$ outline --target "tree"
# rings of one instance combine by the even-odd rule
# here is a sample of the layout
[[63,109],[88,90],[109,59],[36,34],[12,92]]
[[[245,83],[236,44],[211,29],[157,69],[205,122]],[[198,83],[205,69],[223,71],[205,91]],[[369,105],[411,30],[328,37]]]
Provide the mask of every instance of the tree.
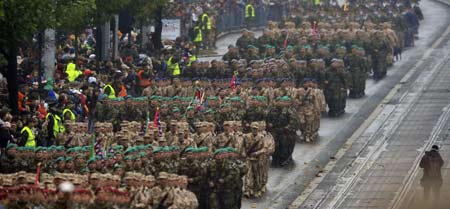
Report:
[[17,104],[18,91],[17,78],[17,64],[18,46],[24,42],[31,42],[34,35],[41,29],[46,28],[54,23],[52,19],[48,14],[53,13],[52,8],[53,0],[2,0],[2,16],[0,18],[0,51],[8,61],[6,77],[8,82],[9,101],[12,113],[16,114],[18,113]]
[[31,43],[34,37],[38,32],[48,28],[61,28],[65,27],[71,30],[77,30],[83,26],[92,14],[91,11],[96,7],[91,3],[95,0],[2,0],[0,3],[0,50],[8,62],[6,76],[8,83],[9,101],[13,114],[18,114],[17,105],[18,90],[17,79],[17,58],[19,46],[24,43]]
[[154,23],[155,25],[155,31],[152,37],[152,43],[155,49],[159,49],[163,48],[161,37],[162,30],[163,24],[162,26],[163,11],[169,0],[134,0],[128,7],[129,11],[133,14],[135,18],[137,23],[141,25],[145,24]]

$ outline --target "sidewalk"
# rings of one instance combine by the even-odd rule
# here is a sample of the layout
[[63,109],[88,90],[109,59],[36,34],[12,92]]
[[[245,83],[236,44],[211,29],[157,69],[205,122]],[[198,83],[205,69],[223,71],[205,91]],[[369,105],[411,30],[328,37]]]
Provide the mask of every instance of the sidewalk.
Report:
[[[439,5],[430,1],[423,1],[421,6],[426,18],[422,24],[419,32],[421,39],[416,43],[416,47],[403,53],[403,59],[390,68],[386,78],[377,82],[371,79],[367,80],[366,97],[359,99],[349,99],[347,102],[346,114],[339,118],[329,118],[325,116],[321,120],[320,140],[312,144],[297,143],[293,156],[295,164],[285,168],[270,169],[269,174],[268,191],[264,197],[252,200],[244,199],[242,208],[263,208],[271,208],[278,209],[287,208],[305,189],[309,187],[309,183],[315,178],[322,175],[326,171],[322,170],[327,163],[334,158],[336,153],[341,147],[346,146],[347,139],[354,133],[386,96],[399,82],[407,82],[408,79],[400,81],[410,70],[421,57],[432,41],[435,40],[445,24],[441,21],[445,12],[441,10],[435,11]],[[230,36],[224,38],[219,44],[223,46],[228,46],[228,44],[234,44],[238,36]],[[394,97],[391,101],[398,99]]]

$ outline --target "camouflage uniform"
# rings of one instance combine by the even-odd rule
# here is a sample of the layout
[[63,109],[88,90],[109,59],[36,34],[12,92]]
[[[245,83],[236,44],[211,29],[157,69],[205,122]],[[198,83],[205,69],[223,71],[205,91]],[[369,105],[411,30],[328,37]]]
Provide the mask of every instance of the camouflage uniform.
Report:
[[341,60],[334,60],[331,69],[327,71],[325,83],[326,81],[325,95],[329,109],[329,116],[334,117],[340,116],[345,113],[346,100],[347,96],[348,81],[347,74],[344,70],[343,61]]
[[[298,127],[298,117],[295,109],[291,107],[285,106],[278,106],[272,108],[268,114],[266,121],[268,125],[268,129],[274,137],[276,145],[275,151],[272,156],[273,160],[272,165],[277,167],[280,166],[284,166],[292,162],[292,154],[294,150],[296,139],[296,131]],[[286,98],[287,102],[290,102],[290,98]],[[279,98],[276,100],[285,100]]]
[[345,61],[349,71],[350,77],[350,89],[349,98],[362,98],[365,94],[365,89],[368,71],[368,65],[366,60],[364,56],[364,49],[363,49],[355,45],[351,47],[354,52],[346,57]]

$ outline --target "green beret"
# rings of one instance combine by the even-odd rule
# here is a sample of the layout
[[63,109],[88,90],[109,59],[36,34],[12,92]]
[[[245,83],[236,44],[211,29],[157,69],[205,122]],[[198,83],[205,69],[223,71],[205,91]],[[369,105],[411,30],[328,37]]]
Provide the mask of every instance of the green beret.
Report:
[[47,148],[45,147],[36,147],[34,151],[37,152],[43,151],[47,151]]
[[336,45],[336,49],[340,48],[341,49],[345,49],[346,51],[346,47],[342,45],[338,44]]
[[242,100],[239,96],[235,96],[235,97],[228,98],[227,100],[235,102],[241,102]]
[[65,158],[63,157],[58,157],[56,160],[56,162],[65,161]]
[[125,152],[125,154],[129,154],[134,152],[137,150],[133,147],[129,147]]
[[186,109],[186,111],[192,110],[195,109],[191,106],[188,106]]
[[90,164],[95,162],[97,160],[95,158],[91,158],[87,160],[87,164]]
[[80,153],[76,155],[75,158],[84,158],[86,157],[82,154]]
[[65,158],[66,163],[68,161],[72,161],[74,159],[72,157],[69,157]]
[[175,109],[174,107],[172,111],[173,113],[180,112],[180,109],[178,107],[175,107]]
[[91,147],[92,146],[83,146],[81,149],[81,151],[86,152],[86,151],[90,151]]
[[51,146],[46,149],[49,151],[51,151],[56,150],[56,146],[54,145]]
[[17,148],[17,145],[13,143],[9,143],[11,144],[8,144],[6,148],[7,150],[11,148]]
[[237,150],[231,147],[226,147],[224,148],[216,149],[216,152],[215,150],[214,155],[225,153],[237,153]]
[[157,100],[161,98],[160,96],[154,95],[150,97],[150,100],[155,100],[156,99]]
[[288,96],[284,96],[282,97],[278,97],[277,96],[276,101],[282,101],[287,102],[291,101],[291,98]]
[[294,48],[293,47],[292,45],[291,45],[289,45],[285,48],[289,50]]
[[75,152],[75,148],[72,147],[72,148],[67,149],[66,152],[68,153]]
[[211,96],[207,97],[207,100],[218,100],[218,97],[216,96]]
[[137,154],[136,157],[137,158],[141,158],[146,156],[146,153],[145,152],[141,152]]
[[110,158],[113,158],[114,157],[113,154],[109,153],[107,153],[104,158],[106,160]]
[[220,108],[229,107],[232,105],[229,103],[223,103],[225,104],[221,104],[220,107]]
[[328,51],[329,47],[326,45],[319,45],[318,48],[321,49],[327,49]]
[[86,167],[87,168],[83,168],[80,172],[81,174],[85,174],[90,172],[90,170]]
[[152,144],[143,145],[145,146],[145,149],[149,149],[152,148]]
[[271,49],[276,48],[272,45],[268,44],[266,45],[265,46],[266,49]]
[[16,149],[18,151],[24,151],[25,150],[24,147],[17,146]]
[[179,96],[175,96],[171,98],[173,99],[171,100],[177,100],[181,98]]
[[117,164],[114,166],[114,170],[121,168],[124,168],[124,166],[120,164]]
[[209,150],[209,148],[205,146],[203,147],[199,147],[196,149],[198,153],[199,152],[208,152]]
[[196,149],[193,147],[188,147],[183,151],[186,153],[193,153]]
[[133,159],[133,157],[131,156],[126,156],[125,155],[124,160],[128,161],[128,160],[132,161]]
[[29,151],[34,152],[35,148],[36,147],[29,147],[25,146],[23,149],[25,150],[23,151]]
[[300,48],[306,49],[310,49],[311,48],[310,45],[304,45]]
[[102,157],[97,155],[96,157],[95,155],[95,160],[101,160],[102,158]]
[[147,149],[147,145],[139,145],[135,147],[137,148],[137,151],[139,151]]
[[56,149],[58,151],[63,151],[65,149],[64,146],[57,146]]
[[206,114],[210,114],[208,113],[214,114],[215,112],[213,109],[209,109],[205,111]]
[[112,149],[116,151],[119,150],[123,150],[124,148],[124,146],[120,145],[114,145],[116,146],[112,146]]
[[156,147],[153,151],[153,153],[158,153],[163,152],[163,147]]
[[248,44],[247,49],[257,49],[257,47],[253,45],[249,45]]

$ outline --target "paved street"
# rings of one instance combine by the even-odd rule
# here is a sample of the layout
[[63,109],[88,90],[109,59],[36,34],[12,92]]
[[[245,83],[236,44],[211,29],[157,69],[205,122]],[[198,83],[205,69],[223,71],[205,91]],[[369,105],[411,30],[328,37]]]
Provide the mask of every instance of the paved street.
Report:
[[[442,23],[438,39],[427,44],[428,48],[424,52],[420,48],[415,52],[422,52],[422,56],[415,58],[409,56],[408,60],[416,62],[411,70],[385,99],[385,103],[376,110],[368,120],[375,119],[360,128],[360,132],[354,135],[339,153],[343,155],[338,161],[328,164],[325,170],[332,170],[322,177],[314,180],[311,185],[314,189],[299,197],[290,208],[346,208],[440,208],[448,208],[450,201],[445,199],[437,205],[422,205],[422,191],[419,185],[418,180],[422,174],[417,165],[425,150],[429,150],[432,144],[440,144],[445,162],[444,176],[448,176],[449,147],[447,141],[450,98],[450,85],[448,81],[450,77],[450,53],[449,48],[450,28],[448,28],[448,16],[448,8],[431,1],[424,1],[422,5],[424,13],[427,19],[422,25],[422,29],[432,35],[427,27],[440,27],[435,24],[428,25],[426,21]],[[443,193],[449,195],[448,178],[444,182],[445,187]],[[421,37],[425,37],[425,33],[421,33]]]
[[[347,102],[346,115],[337,119],[323,117],[321,123],[320,140],[312,144],[297,143],[294,153],[295,164],[287,168],[270,169],[269,175],[268,192],[262,199],[244,199],[242,208],[271,208],[278,209],[288,207],[293,201],[297,199],[291,208],[296,208],[296,204],[302,202],[315,186],[314,181],[321,180],[317,176],[326,176],[322,173],[332,169],[328,167],[324,168],[330,160],[336,156],[336,152],[341,148],[353,150],[361,149],[364,145],[356,143],[353,147],[347,141],[368,118],[375,123],[383,123],[374,119],[374,113],[371,120],[369,115],[374,111],[379,114],[388,114],[384,111],[393,110],[389,103],[398,102],[402,95],[396,91],[404,92],[407,86],[411,86],[412,80],[418,78],[422,69],[414,67],[421,63],[423,69],[430,64],[430,60],[422,61],[430,57],[424,57],[424,53],[430,53],[429,48],[440,36],[446,29],[450,21],[450,10],[441,4],[431,0],[424,0],[421,5],[426,18],[422,23],[420,30],[420,40],[416,43],[416,47],[405,52],[402,60],[398,62],[389,70],[387,78],[379,82],[369,79],[367,83],[367,96],[361,99],[352,99]],[[226,52],[228,45],[235,43],[240,34],[231,34],[218,40],[217,47],[217,54],[222,55]],[[328,174],[324,183],[331,186],[337,179],[338,173]],[[391,101],[384,101],[385,97],[390,93]],[[221,59],[219,57],[210,57],[203,60]],[[401,82],[408,84],[403,86],[396,85]],[[256,36],[261,35],[261,31],[257,31]],[[437,54],[441,51],[433,51],[433,55]],[[383,108],[377,105],[381,103]],[[303,196],[299,196],[303,191]]]

